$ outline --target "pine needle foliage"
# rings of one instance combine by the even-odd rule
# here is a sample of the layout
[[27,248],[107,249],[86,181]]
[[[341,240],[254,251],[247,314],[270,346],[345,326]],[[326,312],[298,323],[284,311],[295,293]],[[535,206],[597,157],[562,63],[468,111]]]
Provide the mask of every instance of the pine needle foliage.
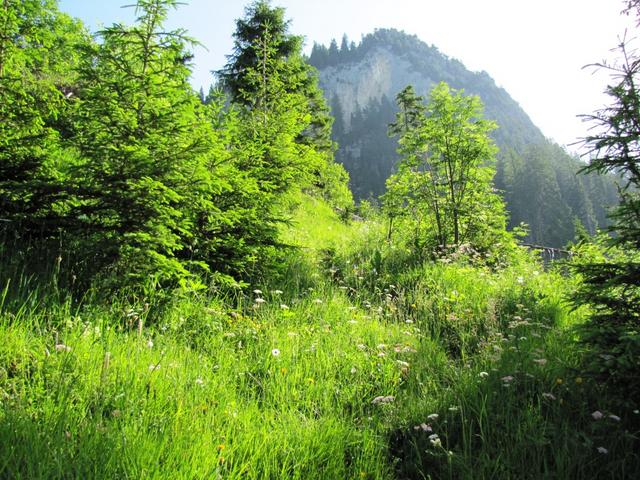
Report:
[[[593,350],[594,354],[589,361],[590,367],[596,375],[627,394],[630,401],[634,402],[640,392],[640,381],[637,374],[640,364],[640,136],[640,93],[638,85],[640,70],[640,57],[627,40],[623,38],[618,48],[619,60],[615,63],[603,63],[595,66],[611,71],[613,83],[605,90],[610,98],[610,104],[585,118],[593,124],[592,133],[585,140],[585,145],[590,148],[591,159],[582,172],[613,173],[619,176],[620,205],[611,215],[613,223],[609,230],[612,235],[604,245],[604,254],[595,259],[578,262],[575,268],[584,280],[573,301],[578,305],[588,305],[594,313],[582,329],[582,338],[585,344]],[[630,2],[626,12],[631,13],[635,2]]]

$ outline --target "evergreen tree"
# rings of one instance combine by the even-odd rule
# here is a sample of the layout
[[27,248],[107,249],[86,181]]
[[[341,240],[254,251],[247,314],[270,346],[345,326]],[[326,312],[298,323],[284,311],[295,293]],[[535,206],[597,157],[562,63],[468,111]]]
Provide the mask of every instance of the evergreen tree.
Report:
[[[233,35],[234,41],[233,53],[227,57],[227,63],[223,69],[217,72],[225,89],[231,96],[232,101],[236,103],[245,104],[250,101],[252,90],[255,86],[249,74],[256,66],[261,60],[260,55],[265,53],[256,48],[256,44],[263,41],[267,34],[275,57],[283,60],[281,66],[285,66],[288,59],[296,60],[300,55],[303,41],[302,37],[289,34],[288,31],[290,22],[285,19],[285,9],[281,7],[272,7],[269,0],[257,0],[246,7],[244,17],[236,21],[236,29]],[[301,71],[293,71],[289,74],[294,77],[302,75]]]
[[401,136],[409,132],[422,126],[424,122],[426,108],[424,104],[424,98],[416,94],[413,86],[409,85],[396,96],[396,101],[400,110],[396,117],[396,122],[389,124],[389,136]]
[[345,33],[342,38],[340,49],[339,54],[340,52],[340,55],[343,59],[348,61],[350,57],[350,53],[348,37]]
[[[601,380],[625,392],[630,404],[637,409],[637,400],[640,393],[640,381],[637,374],[640,364],[640,148],[637,135],[640,130],[640,92],[638,85],[640,74],[640,56],[624,40],[619,47],[621,60],[617,63],[598,65],[612,71],[614,83],[606,89],[611,101],[610,105],[587,117],[592,123],[593,127],[585,142],[590,149],[591,159],[582,172],[613,173],[620,175],[620,204],[612,214],[611,237],[607,253],[591,261],[579,262],[576,269],[584,280],[575,297],[576,304],[590,306],[592,313],[589,321],[582,328],[582,340],[594,351],[587,363],[590,370],[599,376]],[[628,12],[637,7],[637,2],[629,2]]]
[[334,59],[338,58],[340,51],[338,47],[337,41],[334,39],[332,39],[328,48],[329,58]]
[[329,61],[328,50],[324,45],[314,42],[311,53],[309,59],[309,63],[319,69],[321,69],[329,65]]
[[291,112],[298,112],[305,117],[298,121],[302,128],[298,133],[295,142],[306,151],[310,149],[319,155],[320,161],[309,162],[304,169],[314,171],[316,187],[323,188],[332,183],[323,181],[331,171],[341,168],[333,165],[335,146],[331,137],[332,118],[330,110],[318,85],[317,71],[306,63],[302,55],[302,38],[288,33],[289,21],[285,20],[285,10],[279,7],[272,7],[267,0],[258,0],[247,7],[244,18],[237,21],[237,28],[234,34],[234,51],[224,69],[219,72],[223,85],[230,93],[233,101],[249,109],[256,109],[255,99],[261,99],[262,105],[266,107],[270,101],[273,107],[277,102],[269,96],[278,95],[284,99],[296,98],[300,105]]
[[63,162],[67,154],[61,143],[62,118],[69,109],[75,80],[73,70],[76,60],[75,47],[88,40],[80,24],[57,11],[55,2],[47,0],[7,0],[0,3],[0,218],[3,226],[23,240],[36,237],[47,238],[56,235],[61,224],[68,195]]
[[216,212],[210,202],[211,194],[221,188],[206,162],[211,146],[210,129],[198,112],[201,105],[188,83],[190,72],[188,62],[190,55],[186,48],[190,41],[182,31],[165,31],[162,26],[169,10],[178,6],[177,0],[139,0],[135,7],[138,18],[132,27],[117,24],[100,31],[101,42],[84,49],[81,76],[80,100],[75,121],[74,142],[84,161],[75,171],[80,198],[70,217],[77,219],[86,237],[90,263],[94,268],[111,267],[118,276],[124,275],[133,281],[174,281],[188,278],[195,265],[206,268],[205,264],[181,255],[191,242],[195,220],[199,211]]
[[331,105],[331,111],[334,121],[332,128],[332,138],[339,137],[347,133],[346,128],[344,121],[344,112],[340,100],[338,96],[334,96]]
[[573,225],[566,220],[572,219],[572,212],[563,199],[551,159],[550,148],[544,145],[532,145],[526,149],[520,161],[512,158],[514,168],[513,175],[513,192],[518,192],[510,199],[512,212],[512,227],[525,222],[530,229],[526,240],[534,244],[547,246],[562,247],[569,239],[573,238]]

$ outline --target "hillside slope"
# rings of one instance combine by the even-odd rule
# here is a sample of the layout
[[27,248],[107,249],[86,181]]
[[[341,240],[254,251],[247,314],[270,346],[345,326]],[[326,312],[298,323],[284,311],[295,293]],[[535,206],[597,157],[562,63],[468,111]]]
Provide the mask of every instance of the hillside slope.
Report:
[[[470,72],[462,63],[443,54],[434,46],[429,46],[415,36],[391,29],[379,29],[363,38],[359,45],[344,43],[339,50],[335,42],[329,47],[315,44],[309,60],[319,71],[320,84],[336,118],[333,135],[339,146],[336,158],[350,172],[352,189],[356,198],[378,197],[385,191],[385,182],[397,163],[397,141],[387,136],[387,125],[396,118],[395,95],[408,85],[413,85],[417,93],[426,97],[435,82],[445,81],[455,88],[480,97],[485,106],[485,116],[497,122],[499,127],[492,135],[500,150],[497,169],[501,176],[496,179],[496,186],[503,191],[511,216],[511,227],[525,221],[532,229],[528,240],[556,246],[562,245],[574,238],[576,218],[590,233],[606,225],[606,207],[616,202],[616,192],[612,181],[593,181],[584,177],[575,178],[580,162],[546,139],[519,104],[485,72]],[[532,176],[531,162],[537,164]]]

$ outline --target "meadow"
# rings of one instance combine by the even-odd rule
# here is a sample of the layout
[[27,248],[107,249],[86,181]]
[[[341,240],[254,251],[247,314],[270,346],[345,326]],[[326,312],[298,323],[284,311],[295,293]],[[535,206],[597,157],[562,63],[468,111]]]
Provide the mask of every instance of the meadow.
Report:
[[0,478],[280,479],[639,478],[638,437],[640,418],[635,399],[618,398],[580,369],[590,354],[575,343],[575,328],[589,312],[572,309],[567,300],[575,284],[562,265],[545,266],[523,248],[509,264],[494,268],[478,265],[465,257],[411,263],[402,247],[386,241],[384,226],[376,217],[345,223],[319,199],[304,198],[281,238],[293,248],[277,274],[245,288],[194,292],[177,291],[160,305],[127,297],[71,299],[59,287],[55,257],[38,276],[13,267],[10,250],[3,251],[0,279]]

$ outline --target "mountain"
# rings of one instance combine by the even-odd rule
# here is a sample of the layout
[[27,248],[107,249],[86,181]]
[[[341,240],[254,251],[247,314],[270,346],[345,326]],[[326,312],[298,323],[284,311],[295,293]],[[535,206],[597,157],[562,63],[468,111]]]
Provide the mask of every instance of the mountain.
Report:
[[396,117],[395,95],[408,85],[413,85],[417,93],[426,97],[434,84],[443,80],[454,88],[479,96],[485,105],[485,116],[497,122],[499,127],[492,135],[499,149],[496,186],[503,191],[511,216],[511,227],[525,221],[530,227],[529,241],[551,246],[561,246],[574,238],[578,222],[591,234],[606,225],[606,209],[618,201],[614,181],[574,176],[582,163],[548,140],[515,100],[485,72],[470,72],[460,61],[448,57],[433,46],[429,46],[416,36],[392,29],[380,29],[364,37],[358,46],[344,37],[340,49],[334,39],[328,47],[315,44],[308,61],[318,69],[321,88],[332,108],[335,120],[332,138],[340,145],[335,157],[350,172],[352,189],[357,199],[376,198],[384,192],[386,180],[397,163],[397,140],[387,136],[387,127]]

